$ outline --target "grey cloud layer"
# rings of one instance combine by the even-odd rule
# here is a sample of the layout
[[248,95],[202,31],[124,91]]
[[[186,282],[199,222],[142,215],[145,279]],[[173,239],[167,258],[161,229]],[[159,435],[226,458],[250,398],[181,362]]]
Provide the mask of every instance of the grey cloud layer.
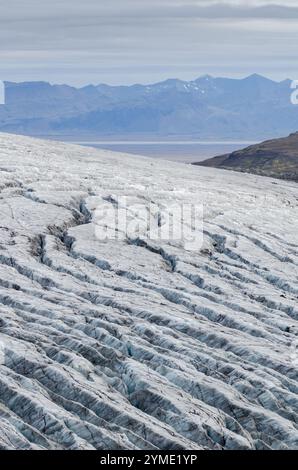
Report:
[[[298,39],[298,0],[281,2],[269,1],[251,1],[249,7],[245,1],[221,1],[137,0],[62,0],[43,1],[31,0],[12,0],[1,6],[0,31],[0,52],[2,73],[5,79],[46,79],[71,82],[108,81],[116,83],[160,79],[170,74],[188,78],[192,75],[206,72],[231,74],[257,71],[281,76],[295,73],[296,61],[295,45]],[[285,58],[288,66],[285,71]]]
[[298,0],[281,2],[269,1],[251,1],[248,6],[247,1],[241,0],[236,1],[188,0],[184,1],[174,0],[166,0],[162,2],[158,0],[87,0],[83,2],[79,0],[53,0],[49,2],[45,0],[12,0],[1,6],[1,22],[10,21],[21,21],[25,23],[29,20],[41,20],[54,21],[62,18],[66,20],[75,18],[79,20],[83,18],[106,17],[135,17],[147,15],[151,17],[186,17],[191,16],[217,18],[227,17],[250,18],[258,17],[269,18],[291,18],[298,16]]

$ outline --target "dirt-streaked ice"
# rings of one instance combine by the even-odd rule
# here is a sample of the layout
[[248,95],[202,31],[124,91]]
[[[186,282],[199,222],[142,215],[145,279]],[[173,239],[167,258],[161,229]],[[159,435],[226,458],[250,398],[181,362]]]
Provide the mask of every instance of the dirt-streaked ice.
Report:
[[[298,380],[298,184],[219,170],[195,167],[7,135],[0,135],[0,449],[297,449]],[[133,202],[161,204],[171,202],[204,204],[204,244],[200,251],[187,251],[178,243],[138,240],[101,241],[95,237],[94,211],[107,201],[125,195]]]

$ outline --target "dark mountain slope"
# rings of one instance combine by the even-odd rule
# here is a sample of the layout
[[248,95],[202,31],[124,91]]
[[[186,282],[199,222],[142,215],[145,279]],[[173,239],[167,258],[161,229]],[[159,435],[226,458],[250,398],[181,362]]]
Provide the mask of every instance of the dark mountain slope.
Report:
[[197,165],[227,169],[237,171],[246,172],[283,179],[298,181],[298,131],[285,138],[271,140],[225,155],[206,160],[202,162],[194,163]]

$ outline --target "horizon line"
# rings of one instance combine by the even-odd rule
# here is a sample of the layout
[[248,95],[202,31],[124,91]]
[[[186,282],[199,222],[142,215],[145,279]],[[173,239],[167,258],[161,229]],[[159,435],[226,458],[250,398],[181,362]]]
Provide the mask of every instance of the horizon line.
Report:
[[275,80],[264,75],[257,73],[251,73],[253,74],[246,75],[241,78],[224,76],[216,76],[209,74],[204,74],[197,77],[191,80],[185,80],[178,78],[168,78],[160,81],[147,83],[142,83],[138,82],[127,85],[112,85],[107,83],[99,82],[98,84],[88,83],[82,86],[76,86],[63,82],[61,83],[43,80],[28,80],[16,82],[16,81],[3,80],[4,85],[9,84],[19,85],[24,84],[38,83],[47,84],[51,86],[67,86],[67,87],[79,90],[84,88],[91,87],[107,86],[112,88],[116,88],[123,87],[128,88],[136,86],[149,87],[164,83],[171,81],[177,81],[183,83],[193,83],[201,79],[208,78],[216,80],[217,79],[224,79],[228,80],[241,81],[255,77],[264,79],[272,82],[278,84],[288,81],[292,82],[293,80],[287,77],[281,80]]

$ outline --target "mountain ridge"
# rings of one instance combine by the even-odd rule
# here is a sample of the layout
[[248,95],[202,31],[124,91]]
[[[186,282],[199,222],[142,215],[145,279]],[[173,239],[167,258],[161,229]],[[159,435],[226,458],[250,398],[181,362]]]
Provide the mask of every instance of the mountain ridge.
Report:
[[241,150],[238,150],[229,154],[218,156],[201,162],[193,163],[196,165],[219,168],[243,172],[253,173],[259,175],[290,180],[298,182],[298,131],[280,139],[271,139],[256,145],[252,145]]
[[290,98],[293,91],[288,80],[277,82],[257,74],[253,74],[243,79],[205,76],[189,81],[170,79],[148,85],[136,84],[130,86],[90,85],[78,88],[67,85],[52,85],[46,82],[26,82],[18,84],[6,81],[6,105],[0,107],[0,131],[40,136],[49,135],[75,135],[95,137],[125,135],[132,137],[138,136],[195,139],[221,140],[260,140],[281,136],[298,129],[298,107],[292,104]]

